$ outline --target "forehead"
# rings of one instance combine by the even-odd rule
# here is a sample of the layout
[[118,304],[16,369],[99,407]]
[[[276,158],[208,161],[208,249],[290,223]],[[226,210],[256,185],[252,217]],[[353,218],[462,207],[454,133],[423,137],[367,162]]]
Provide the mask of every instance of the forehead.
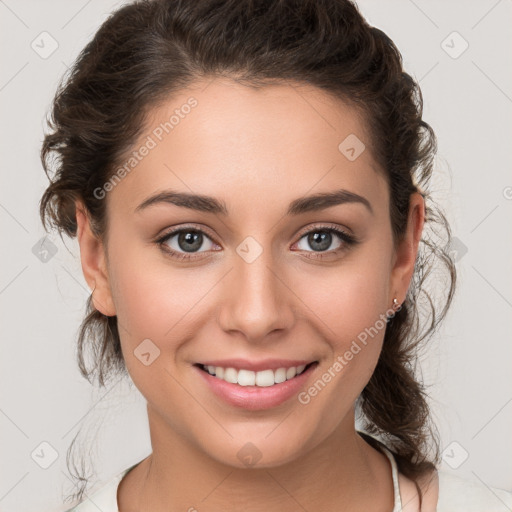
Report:
[[372,157],[371,142],[362,118],[355,109],[315,87],[295,84],[268,85],[260,88],[249,87],[227,79],[215,79],[211,81],[197,82],[151,110],[138,141],[121,164],[127,170],[108,198],[115,205],[132,211],[153,192],[171,189],[218,197],[228,204],[235,202],[237,198],[246,202],[249,198],[278,197],[286,201],[311,193],[344,188],[375,201],[382,197],[385,181]]

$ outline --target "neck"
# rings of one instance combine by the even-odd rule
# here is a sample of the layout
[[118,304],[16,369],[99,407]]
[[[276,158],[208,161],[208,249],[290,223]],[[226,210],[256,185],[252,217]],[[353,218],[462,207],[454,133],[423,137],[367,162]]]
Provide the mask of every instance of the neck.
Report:
[[[198,511],[205,510],[213,512],[242,509],[248,512],[294,512],[298,510],[335,510],[339,511],[380,510],[390,510],[393,505],[393,488],[389,463],[385,456],[367,444],[355,430],[353,414],[340,423],[339,427],[321,443],[299,458],[283,465],[265,468],[237,468],[213,459],[174,430],[148,406],[148,413],[153,453],[139,465],[141,470],[137,495],[141,498],[137,512],[168,510]],[[121,510],[132,510],[128,507]]]

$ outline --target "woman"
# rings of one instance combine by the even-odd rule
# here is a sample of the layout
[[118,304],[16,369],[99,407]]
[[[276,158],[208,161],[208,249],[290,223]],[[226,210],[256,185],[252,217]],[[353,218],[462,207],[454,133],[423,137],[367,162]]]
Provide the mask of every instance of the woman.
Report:
[[[119,8],[103,25],[83,51],[54,100],[50,132],[43,141],[42,158],[47,174],[56,162],[55,172],[41,202],[41,220],[78,239],[84,276],[92,291],[78,341],[82,375],[103,385],[119,372],[128,374],[147,401],[152,453],[73,509],[77,511],[243,510],[432,511],[503,510],[503,504],[512,509],[512,495],[497,489],[498,501],[485,489],[438,471],[439,450],[423,387],[413,371],[418,346],[434,333],[454,296],[455,268],[446,250],[450,239],[450,226],[427,192],[436,147],[435,134],[422,117],[422,97],[418,85],[403,71],[400,53],[384,32],[369,26],[349,0],[213,1],[142,1]],[[440,312],[427,291],[429,271],[437,260],[447,271],[446,295]],[[426,229],[437,223],[446,231],[445,245],[429,238]]]

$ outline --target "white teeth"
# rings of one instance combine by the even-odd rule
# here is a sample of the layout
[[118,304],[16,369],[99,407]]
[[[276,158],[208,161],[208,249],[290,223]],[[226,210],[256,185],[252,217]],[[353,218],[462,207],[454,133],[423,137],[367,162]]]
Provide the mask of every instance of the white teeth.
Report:
[[288,368],[286,372],[286,376],[287,380],[292,378],[296,375],[297,371],[297,368],[295,367],[290,367],[292,368]]
[[256,372],[244,369],[238,370],[231,367],[225,368],[217,366],[208,365],[203,367],[209,374],[233,384],[238,384],[242,386],[254,386],[267,387],[284,382],[291,379],[300,374],[305,370],[306,365],[301,365],[297,367],[284,368],[280,368],[274,371],[270,369]]
[[258,387],[259,386],[265,387],[274,385],[275,381],[274,371],[272,370],[263,370],[265,371],[260,371],[256,373],[255,383]]
[[236,384],[237,383],[238,373],[234,368],[227,368],[224,370],[224,374],[223,379],[228,382]]
[[238,375],[237,381],[239,385],[244,386],[254,386],[255,384],[256,379],[256,375],[254,371],[243,370],[239,370]]
[[274,372],[274,379],[275,383],[281,383],[286,381],[286,369],[284,368],[280,368]]

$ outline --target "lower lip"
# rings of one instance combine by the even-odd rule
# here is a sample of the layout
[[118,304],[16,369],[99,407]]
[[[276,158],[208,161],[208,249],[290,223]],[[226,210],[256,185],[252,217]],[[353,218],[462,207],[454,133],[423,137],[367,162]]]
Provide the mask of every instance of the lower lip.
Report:
[[215,394],[231,405],[248,410],[263,410],[278,406],[295,395],[299,393],[304,386],[306,381],[319,363],[314,363],[299,375],[285,382],[266,387],[254,386],[241,386],[237,384],[229,383],[222,379],[216,377],[196,366],[194,367]]

